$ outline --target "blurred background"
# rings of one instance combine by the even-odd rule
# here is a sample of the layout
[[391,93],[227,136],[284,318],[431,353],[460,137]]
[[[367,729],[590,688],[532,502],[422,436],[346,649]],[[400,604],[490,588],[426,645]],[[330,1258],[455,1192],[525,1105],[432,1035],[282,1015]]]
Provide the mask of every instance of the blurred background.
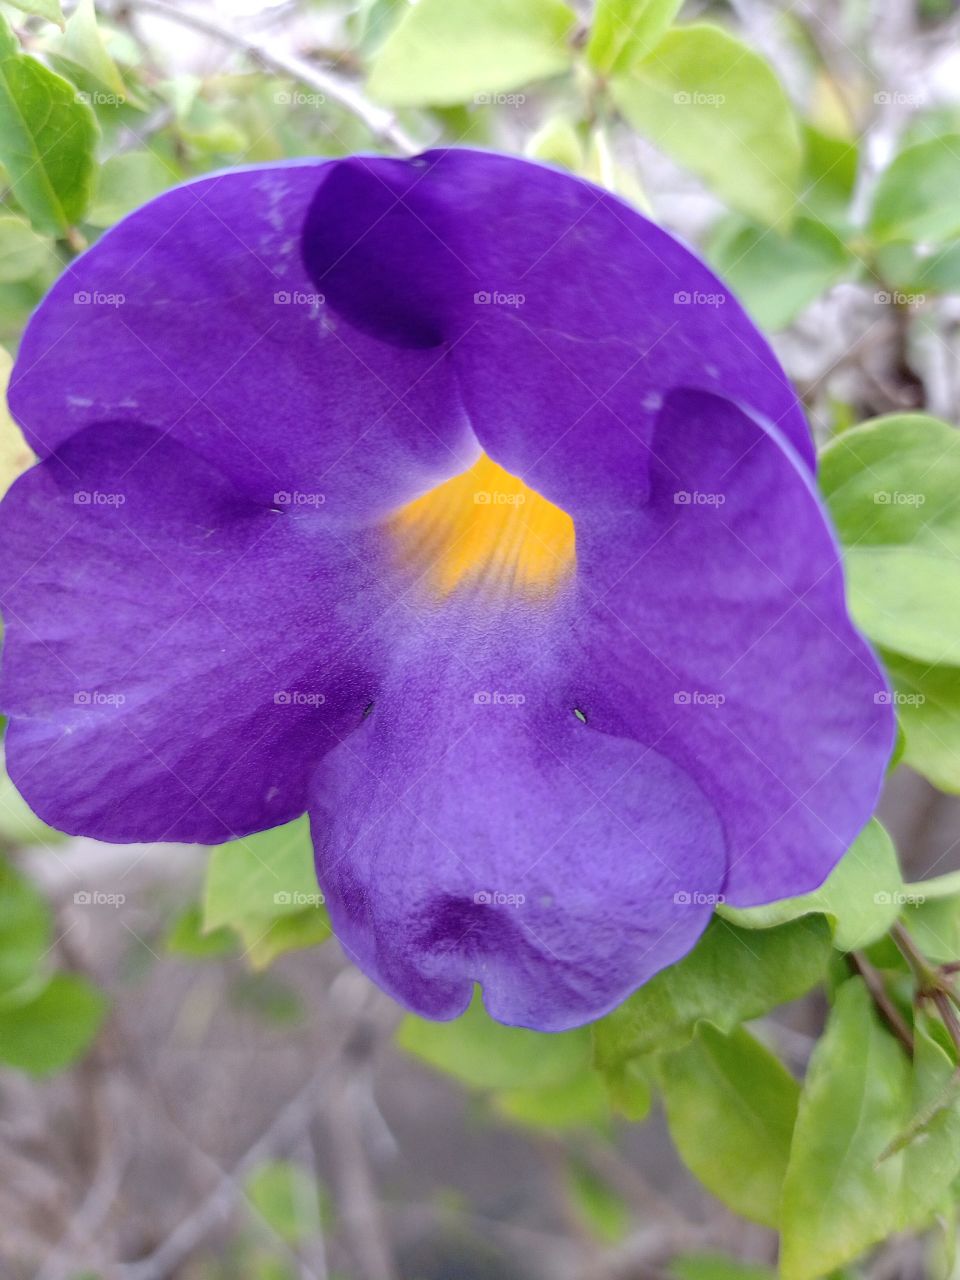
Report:
[[[734,1218],[684,1171],[656,1107],[642,1126],[614,1116],[595,1084],[558,1082],[522,1035],[501,1052],[464,1033],[452,1052],[415,1028],[397,1033],[402,1013],[344,960],[317,904],[303,825],[217,849],[100,845],[47,830],[0,779],[0,1280],[616,1280],[675,1275],[681,1280],[760,1280],[773,1274],[774,1234]],[[398,155],[438,144],[488,147],[545,159],[607,186],[695,246],[725,277],[766,332],[800,392],[819,440],[876,415],[921,410],[956,422],[960,384],[960,15],[953,0],[732,0],[728,3],[572,3],[555,0],[282,0],[276,4],[147,0],[21,0],[0,7],[26,55],[67,81],[91,130],[76,215],[58,226],[8,172],[0,215],[0,341],[13,354],[29,313],[64,263],[129,210],[182,179],[229,165],[370,149]],[[912,881],[960,868],[959,760],[926,742],[924,778],[904,764],[891,777],[881,812]],[[824,1018],[819,996],[781,1010],[765,1031],[799,1074]],[[889,1278],[931,1275],[928,1245],[908,1237],[890,1244],[859,1274]],[[4,488],[30,459],[10,422],[0,429],[0,483]]]

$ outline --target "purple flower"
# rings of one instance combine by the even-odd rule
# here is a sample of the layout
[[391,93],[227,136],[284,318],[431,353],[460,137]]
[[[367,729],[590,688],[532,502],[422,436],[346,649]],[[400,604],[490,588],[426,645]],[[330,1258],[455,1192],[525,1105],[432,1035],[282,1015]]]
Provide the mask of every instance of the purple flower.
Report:
[[838,552],[814,489],[812,444],[800,407],[771,351],[722,284],[687,250],[614,197],[581,180],[514,158],[456,149],[404,161],[365,157],[239,169],[173,189],[119,224],[65,272],[30,323],[16,367],[10,402],[41,462],[14,485],[0,512],[3,607],[7,628],[2,687],[10,773],[33,807],[56,827],[110,841],[223,841],[311,813],[319,879],[341,942],[359,966],[402,1003],[430,1018],[457,1016],[480,981],[490,1013],[503,1021],[554,1031],[600,1016],[695,943],[719,898],[741,907],[811,890],[825,878],[872,812],[892,741],[892,717],[878,665],[847,616]]

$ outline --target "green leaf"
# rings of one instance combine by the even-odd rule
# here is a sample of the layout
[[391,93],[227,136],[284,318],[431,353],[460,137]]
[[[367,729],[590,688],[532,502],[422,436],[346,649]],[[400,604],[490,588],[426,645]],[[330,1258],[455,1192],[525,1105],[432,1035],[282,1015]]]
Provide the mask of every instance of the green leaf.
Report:
[[862,980],[853,977],[840,987],[824,1034],[814,1050],[803,1087],[789,1163],[784,1184],[781,1214],[781,1280],[814,1280],[849,1261],[886,1236],[899,1218],[902,1154],[878,1163],[879,1157],[904,1126],[910,1115],[911,1064],[901,1047],[880,1022]]
[[916,244],[900,241],[894,241],[880,246],[875,253],[877,270],[885,283],[904,294],[905,303],[924,301],[928,294],[940,294],[960,291],[960,243],[955,241],[942,245]]
[[904,734],[903,761],[945,792],[960,793],[960,667],[935,665],[914,661],[888,650],[881,650],[881,657],[896,690],[896,708]]
[[89,84],[103,91],[104,105],[120,106],[130,99],[127,88],[117,67],[104,45],[97,22],[94,0],[79,0],[67,21],[64,34],[51,44],[51,55],[59,67],[85,87]]
[[239,935],[244,947],[244,957],[256,971],[264,969],[282,954],[323,944],[333,936],[326,908],[319,904],[291,914],[282,915],[270,920],[257,918],[235,921],[233,927]]
[[[35,815],[17,791],[4,766],[2,752],[0,752],[0,838],[16,847],[35,845],[51,845],[62,842],[66,837],[61,833],[49,827]],[[14,479],[32,464],[34,456],[13,421],[0,410],[0,496],[4,493]],[[0,383],[5,385],[10,366],[10,357],[0,348]]]
[[536,1129],[547,1129],[555,1132],[578,1128],[607,1126],[610,1118],[610,1099],[601,1076],[588,1066],[580,1074],[558,1084],[502,1090],[494,1095],[494,1107],[499,1114],[519,1124]]
[[107,1001],[103,994],[83,978],[70,974],[59,974],[54,976],[42,992],[31,1001],[0,1009],[0,1062],[36,1076],[45,1076],[63,1070],[85,1052],[99,1030],[107,1010]]
[[327,1208],[321,1188],[314,1177],[299,1165],[286,1161],[267,1161],[256,1168],[246,1180],[245,1191],[250,1202],[260,1216],[281,1239],[292,1245],[301,1244],[315,1234],[321,1227],[327,1214]]
[[178,175],[152,151],[134,151],[109,158],[100,169],[95,193],[86,221],[97,227],[111,226],[127,214],[166,190],[178,180]]
[[903,883],[895,848],[888,834],[876,819],[872,819],[819,890],[803,896],[753,908],[737,909],[722,906],[717,909],[722,916],[745,928],[766,928],[812,913],[822,913],[833,922],[834,946],[843,951],[858,950],[885,935],[900,913],[903,897]]
[[224,927],[207,932],[203,931],[203,915],[200,905],[193,905],[183,912],[175,921],[167,935],[166,946],[171,953],[195,959],[213,959],[237,952],[237,939],[232,931]]
[[953,896],[926,896],[925,886],[922,882],[908,889],[908,896],[916,895],[916,900],[907,902],[902,911],[903,920],[925,957],[936,965],[960,960],[960,890]]
[[63,28],[65,23],[60,0],[9,0],[10,4],[17,9],[28,14],[36,15]]
[[912,1138],[905,1147],[899,1213],[899,1226],[902,1231],[927,1225],[949,1199],[952,1185],[960,1172],[960,1082],[955,1064],[918,1018],[914,1029],[915,1047],[911,1109],[916,1123]]
[[597,0],[590,37],[586,50],[587,60],[604,76],[628,70],[631,64],[652,52],[664,35],[680,8],[683,0]]
[[293,915],[322,902],[315,875],[313,849],[308,818],[304,816],[290,823],[213,848],[208,866],[204,897],[204,928],[208,930],[255,920],[267,921],[280,915]]
[[49,911],[41,895],[29,880],[18,872],[4,859],[0,859],[0,999],[29,980],[49,949],[52,940]]
[[549,1034],[499,1024],[489,1017],[477,992],[467,1011],[458,1019],[443,1023],[424,1020],[412,1015],[403,1020],[397,1034],[397,1043],[402,1049],[466,1084],[481,1089],[537,1088],[555,1085],[571,1080],[588,1066],[591,1054],[590,1034],[587,1028]]
[[671,29],[648,57],[610,81],[615,103],[635,129],[681,164],[700,174],[730,205],[765,223],[788,223],[794,208],[801,161],[800,132],[784,90],[766,61],[745,44],[716,27],[704,23]]
[[919,414],[885,416],[842,433],[821,452],[820,484],[844,548],[850,606],[856,622],[880,646],[922,661],[960,665],[960,505],[955,499],[960,486],[960,434],[943,421]]
[[960,207],[955,195],[960,186],[960,134],[947,134],[908,147],[898,155],[881,176],[876,188],[867,230],[876,241],[907,240],[942,241],[960,231]]
[[89,106],[78,98],[74,87],[34,59],[20,53],[16,38],[0,15],[0,161],[8,172],[14,195],[36,228],[60,236],[81,218],[89,199],[93,178],[93,155],[98,130]]
[[605,1072],[619,1068],[625,1060],[642,1054],[681,1046],[689,1040],[698,1021],[707,1020],[729,1033],[741,1022],[761,1016],[777,1006],[799,997],[823,978],[831,951],[829,926],[820,916],[810,916],[766,930],[743,929],[715,916],[695,949],[687,957],[654,977],[615,1011],[593,1025],[597,1061]]
[[776,1273],[770,1268],[764,1266],[736,1261],[717,1255],[704,1254],[683,1256],[673,1259],[670,1265],[672,1274],[679,1280],[777,1280]]
[[368,86],[374,98],[396,105],[455,105],[473,100],[481,103],[503,93],[568,70],[573,56],[570,40],[576,21],[576,13],[560,0],[526,0],[520,5],[511,0],[422,0],[408,8],[373,60]]
[[859,149],[856,142],[826,133],[810,125],[803,126],[804,154],[802,177],[801,206],[807,214],[831,222],[842,222],[846,220],[856,184],[859,162]]
[[630,1222],[630,1211],[620,1196],[594,1172],[578,1162],[573,1162],[569,1168],[567,1184],[571,1199],[580,1215],[597,1238],[608,1245],[616,1244],[626,1235]]
[[49,242],[38,236],[24,219],[10,215],[0,215],[0,284],[28,279],[55,260]]
[[762,1044],[740,1027],[728,1036],[704,1022],[688,1046],[661,1059],[660,1083],[671,1135],[683,1162],[706,1187],[736,1213],[772,1228],[778,1225],[780,1196],[788,1161],[800,1090],[794,1078]]
[[532,158],[564,168],[575,173],[581,173],[585,165],[584,149],[577,128],[565,117],[558,117],[548,121],[530,137],[525,149],[525,154]]
[[713,264],[760,326],[772,331],[785,328],[803,308],[851,270],[854,261],[839,236],[824,224],[801,216],[785,236],[755,225],[746,226],[714,243],[710,256]]

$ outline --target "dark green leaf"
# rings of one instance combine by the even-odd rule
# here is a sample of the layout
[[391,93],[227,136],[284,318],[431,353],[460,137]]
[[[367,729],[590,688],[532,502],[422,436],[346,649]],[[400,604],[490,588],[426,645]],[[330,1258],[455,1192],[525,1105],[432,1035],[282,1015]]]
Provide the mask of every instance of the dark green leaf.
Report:
[[708,1020],[727,1033],[743,1022],[763,1015],[776,1006],[799,997],[823,978],[831,951],[829,926],[821,916],[809,916],[771,929],[751,930],[738,927],[715,917],[694,951],[647,983],[614,1012],[593,1025],[598,1064],[605,1071],[616,1069],[631,1057],[686,1044],[699,1020]]

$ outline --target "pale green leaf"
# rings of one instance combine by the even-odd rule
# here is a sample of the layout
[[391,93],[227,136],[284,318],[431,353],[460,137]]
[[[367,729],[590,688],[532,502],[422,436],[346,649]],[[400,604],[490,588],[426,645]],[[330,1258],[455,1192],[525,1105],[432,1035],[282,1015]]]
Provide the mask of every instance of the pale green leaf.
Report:
[[803,1087],[781,1206],[781,1280],[813,1280],[852,1260],[889,1234],[899,1217],[903,1154],[878,1159],[909,1120],[911,1097],[911,1063],[900,1045],[880,1022],[863,981],[854,977],[840,987],[824,1034],[814,1050]]
[[573,1162],[568,1171],[568,1190],[572,1201],[580,1216],[598,1239],[609,1245],[615,1244],[625,1236],[630,1224],[630,1211],[619,1194],[593,1171],[578,1162]]
[[794,209],[801,163],[800,132],[786,94],[767,62],[745,44],[718,28],[704,23],[671,29],[649,56],[611,80],[611,90],[618,107],[634,128],[675,160],[702,176],[727,203],[764,223],[788,225]]
[[93,179],[93,155],[98,130],[91,110],[71,84],[32,58],[20,52],[17,41],[4,19],[0,16],[0,161],[7,170],[15,197],[37,229],[61,236],[80,219],[88,203]]
[[57,25],[62,29],[65,25],[65,21],[61,6],[60,0],[7,0],[11,5],[22,12],[38,16]]
[[106,48],[99,29],[93,0],[79,0],[68,19],[63,35],[51,44],[51,54],[58,65],[86,88],[87,83],[102,90],[103,105],[119,106],[128,101],[129,95],[121,73]]
[[157,196],[176,182],[179,176],[152,151],[134,151],[112,157],[106,161],[99,171],[97,186],[86,221],[97,227],[111,226],[128,213]]
[[608,75],[629,69],[631,65],[651,52],[661,40],[680,8],[683,0],[598,0],[586,52],[587,59],[601,74]]
[[787,1166],[800,1088],[776,1057],[741,1027],[726,1036],[708,1023],[702,1023],[690,1044],[660,1060],[660,1085],[671,1135],[683,1162],[706,1187],[737,1214],[774,1228],[778,1224],[780,1195]]
[[880,655],[895,687],[896,710],[904,732],[903,761],[922,774],[940,790],[951,793],[960,793],[960,667],[935,665],[916,661],[884,649]]
[[885,935],[900,912],[903,899],[903,884],[895,849],[885,829],[873,818],[819,890],[803,896],[748,909],[718,908],[721,915],[745,928],[766,928],[812,913],[822,913],[833,922],[834,946],[843,951],[858,950]]
[[55,260],[49,241],[39,236],[24,219],[16,216],[0,214],[0,284],[29,279],[42,269],[51,265]]
[[291,915],[322,904],[322,896],[317,886],[308,817],[304,816],[290,823],[216,847],[211,851],[204,894],[204,929],[209,929],[255,920],[267,921],[276,916]]
[[588,1127],[604,1127],[610,1120],[610,1099],[601,1076],[589,1066],[569,1080],[555,1084],[502,1090],[494,1095],[493,1103],[497,1112],[511,1121],[531,1128],[558,1131]]
[[571,66],[573,55],[570,40],[576,21],[576,13],[560,0],[476,0],[422,0],[407,9],[397,26],[393,28],[373,60],[368,86],[374,98],[396,105],[452,105],[493,100],[496,95],[563,72]]
[[590,1034],[587,1028],[549,1034],[504,1025],[491,1019],[484,1009],[480,995],[476,994],[469,1008],[461,1017],[449,1022],[428,1021],[411,1015],[404,1019],[397,1034],[397,1041],[401,1048],[472,1087],[488,1089],[529,1088],[555,1085],[570,1080],[582,1072],[589,1063],[591,1054]]
[[884,648],[927,663],[960,664],[960,444],[960,434],[943,421],[919,414],[882,417],[842,433],[821,453],[820,484],[844,548],[849,600],[854,618],[871,639]]

